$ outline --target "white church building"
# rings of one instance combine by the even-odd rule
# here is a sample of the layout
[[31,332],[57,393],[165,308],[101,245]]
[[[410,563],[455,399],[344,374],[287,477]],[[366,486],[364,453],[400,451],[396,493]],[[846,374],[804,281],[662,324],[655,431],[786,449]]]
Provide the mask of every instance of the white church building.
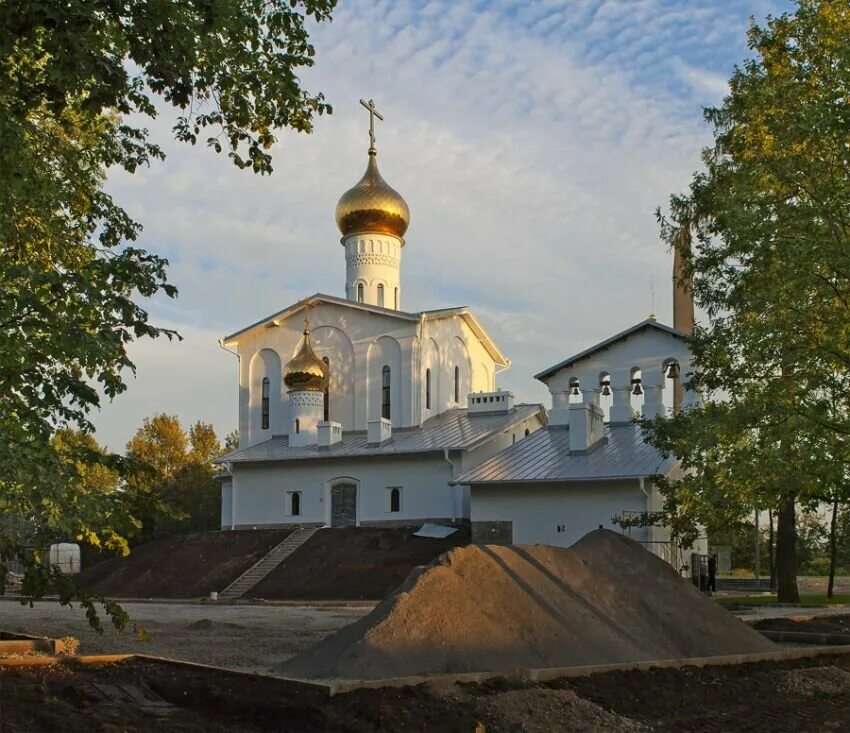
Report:
[[372,126],[367,168],[361,180],[341,197],[336,212],[346,270],[345,298],[315,294],[222,339],[220,345],[238,355],[240,448],[222,457],[222,528],[410,524],[425,520],[456,522],[470,517],[469,488],[450,481],[546,425],[546,412],[540,404],[514,404],[512,394],[497,389],[497,374],[511,365],[468,307],[412,312],[402,309],[401,266],[409,217],[407,203],[380,176]]
[[[221,528],[239,529],[284,526],[410,525],[425,521],[471,524],[473,542],[568,546],[599,526],[619,529],[616,522],[659,510],[662,499],[652,479],[659,475],[675,478],[679,464],[644,442],[637,416],[654,417],[699,403],[699,396],[685,389],[692,359],[686,339],[693,327],[693,298],[679,275],[681,259],[674,264],[674,328],[658,323],[653,316],[535,375],[551,391],[551,410],[537,404],[514,404],[512,394],[497,388],[497,375],[511,364],[467,307],[412,312],[402,309],[401,265],[409,219],[407,203],[380,176],[371,124],[367,170],[359,182],[342,196],[335,211],[346,265],[345,298],[314,294],[222,339],[220,345],[238,355],[240,448],[222,457]],[[680,568],[683,550],[673,547],[665,526],[630,529],[629,534]]]
[[[552,401],[548,427],[453,478],[452,483],[470,490],[472,534],[474,542],[487,543],[570,545],[599,526],[620,531],[615,519],[631,519],[660,510],[663,499],[651,480],[659,474],[673,479],[680,469],[674,457],[665,457],[644,441],[636,415],[652,418],[698,403],[698,396],[685,388],[679,401],[676,396],[690,369],[690,354],[684,333],[649,318],[535,375],[549,388]],[[661,525],[630,529],[631,536],[666,558],[671,551],[669,531]]]

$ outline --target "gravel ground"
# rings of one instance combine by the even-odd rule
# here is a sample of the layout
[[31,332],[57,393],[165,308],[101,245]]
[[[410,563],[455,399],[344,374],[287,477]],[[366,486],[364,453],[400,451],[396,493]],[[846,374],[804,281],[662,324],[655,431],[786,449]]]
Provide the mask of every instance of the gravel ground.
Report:
[[131,627],[120,634],[110,626],[100,635],[90,629],[80,609],[63,607],[55,602],[43,601],[30,608],[12,600],[2,600],[0,604],[0,630],[52,637],[73,636],[80,639],[80,654],[119,653],[142,653],[267,674],[277,665],[328,635],[360,618],[373,607],[369,606],[319,608],[302,606],[244,605],[209,605],[170,603],[122,603],[132,620],[147,631],[150,641],[143,641],[135,637]]

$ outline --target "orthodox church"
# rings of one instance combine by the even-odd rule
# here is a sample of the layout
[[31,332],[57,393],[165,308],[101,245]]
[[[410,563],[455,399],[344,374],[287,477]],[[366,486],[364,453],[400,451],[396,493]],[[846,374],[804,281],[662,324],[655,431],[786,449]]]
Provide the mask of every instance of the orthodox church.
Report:
[[374,136],[374,117],[381,119],[370,100],[370,143],[364,176],[340,198],[335,212],[347,272],[344,297],[315,293],[220,340],[221,346],[239,357],[239,448],[222,458],[222,528],[254,528],[286,525],[315,526],[410,524],[421,521],[456,522],[470,517],[469,488],[450,481],[547,424],[546,412],[540,404],[514,404],[512,393],[497,389],[496,376],[511,364],[472,312],[466,306],[415,312],[402,309],[401,265],[410,215],[405,199],[385,182],[379,171]]

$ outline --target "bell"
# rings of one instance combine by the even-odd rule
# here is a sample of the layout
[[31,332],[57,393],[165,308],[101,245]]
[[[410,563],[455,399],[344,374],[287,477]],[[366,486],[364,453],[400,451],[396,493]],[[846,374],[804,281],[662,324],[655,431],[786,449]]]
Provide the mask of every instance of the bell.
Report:
[[610,386],[608,383],[603,383],[602,388],[601,394],[605,396],[607,396],[611,395],[611,391]]
[[643,394],[641,386],[640,380],[633,380],[634,387],[631,394],[638,396]]
[[571,394],[574,396],[579,396],[580,394],[578,385],[574,385],[572,389]]
[[667,371],[667,379],[678,379],[680,372],[679,366],[677,362],[673,362],[669,364]]

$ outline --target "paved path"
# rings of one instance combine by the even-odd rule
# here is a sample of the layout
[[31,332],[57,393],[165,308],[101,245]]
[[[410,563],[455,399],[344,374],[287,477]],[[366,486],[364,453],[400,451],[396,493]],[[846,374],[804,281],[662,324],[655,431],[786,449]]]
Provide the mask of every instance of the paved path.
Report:
[[80,654],[134,652],[174,658],[255,672],[269,673],[275,665],[309,647],[329,634],[358,619],[371,609],[367,607],[331,607],[187,604],[171,603],[122,603],[134,623],[142,625],[151,637],[149,642],[136,639],[131,628],[120,634],[109,625],[101,637],[89,628],[80,609],[63,607],[54,601],[43,601],[30,608],[12,600],[0,600],[0,630],[30,633],[41,636],[74,636],[81,640]]

